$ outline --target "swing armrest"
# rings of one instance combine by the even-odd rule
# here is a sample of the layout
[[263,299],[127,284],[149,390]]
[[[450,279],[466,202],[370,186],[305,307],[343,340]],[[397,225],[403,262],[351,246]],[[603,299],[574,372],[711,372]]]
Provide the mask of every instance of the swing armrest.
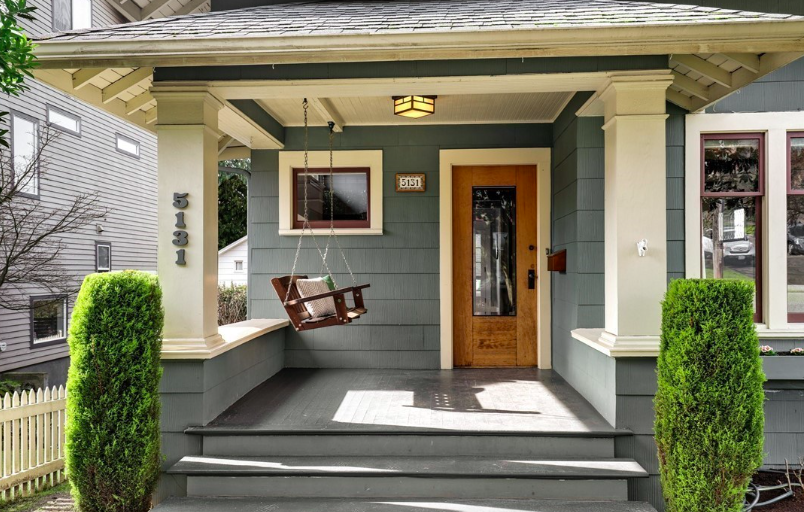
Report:
[[318,294],[307,297],[291,300],[287,302],[287,305],[295,305],[302,304],[313,301],[329,297],[335,297],[342,296],[346,293],[353,291],[353,287],[348,287],[335,290],[320,294]]

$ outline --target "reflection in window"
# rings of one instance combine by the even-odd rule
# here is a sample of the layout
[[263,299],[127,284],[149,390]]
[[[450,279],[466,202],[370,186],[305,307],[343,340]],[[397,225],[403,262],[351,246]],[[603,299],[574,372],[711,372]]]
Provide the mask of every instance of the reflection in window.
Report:
[[66,298],[46,297],[48,298],[36,298],[32,300],[32,323],[33,343],[38,344],[58,341],[66,339],[66,333],[67,329],[66,320],[67,316],[66,311],[67,307]]
[[474,267],[473,276],[474,284],[473,311],[475,316],[516,316],[516,189],[509,187],[473,187],[473,233]]
[[39,181],[37,156],[39,139],[38,124],[36,120],[13,112],[11,118],[11,150],[12,154],[15,180],[19,181],[19,191],[25,194],[39,195]]
[[804,134],[789,134],[789,141],[790,154],[789,167],[790,174],[789,179],[790,190],[787,199],[787,282],[788,322],[804,322]]
[[101,272],[111,271],[111,244],[96,244],[96,271]]
[[713,139],[704,140],[704,169],[705,193],[736,193],[755,192],[759,191],[759,161],[760,139]]
[[[370,228],[369,215],[369,169],[335,169],[331,180],[328,169],[309,169],[307,179],[308,217],[312,227],[329,227],[333,210],[335,227],[344,228]],[[296,184],[294,210],[294,227],[298,229],[302,228],[304,217],[304,200],[305,174],[303,169],[294,169]]]

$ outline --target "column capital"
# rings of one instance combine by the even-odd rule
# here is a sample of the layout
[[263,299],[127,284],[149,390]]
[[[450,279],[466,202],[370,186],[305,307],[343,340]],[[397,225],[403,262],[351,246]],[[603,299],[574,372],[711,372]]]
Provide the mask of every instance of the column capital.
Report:
[[176,125],[204,125],[217,129],[218,123],[218,113],[225,105],[209,91],[207,87],[187,86],[176,86],[158,85],[151,88],[151,94],[157,100],[158,114],[157,126]]
[[616,116],[633,115],[645,115],[666,114],[666,91],[673,82],[673,78],[670,70],[664,70],[645,74],[636,75],[630,74],[613,74],[599,95],[604,104],[604,114],[606,123]]

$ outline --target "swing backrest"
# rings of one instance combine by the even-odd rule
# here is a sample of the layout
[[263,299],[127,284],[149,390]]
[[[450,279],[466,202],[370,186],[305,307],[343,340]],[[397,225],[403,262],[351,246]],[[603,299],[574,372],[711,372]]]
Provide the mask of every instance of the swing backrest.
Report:
[[288,301],[292,301],[301,298],[296,285],[296,280],[301,279],[307,279],[306,275],[289,276],[279,277],[272,279],[272,283],[290,318],[293,324],[297,327],[304,320],[311,317],[304,304],[286,305],[285,300],[286,296]]

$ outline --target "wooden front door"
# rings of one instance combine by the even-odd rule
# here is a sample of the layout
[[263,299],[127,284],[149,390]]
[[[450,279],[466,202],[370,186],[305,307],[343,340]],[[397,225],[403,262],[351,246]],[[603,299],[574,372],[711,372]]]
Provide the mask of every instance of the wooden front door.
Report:
[[461,367],[500,367],[533,366],[537,365],[537,296],[536,269],[538,250],[537,245],[537,170],[535,166],[466,166],[453,168],[453,339],[454,365]]

